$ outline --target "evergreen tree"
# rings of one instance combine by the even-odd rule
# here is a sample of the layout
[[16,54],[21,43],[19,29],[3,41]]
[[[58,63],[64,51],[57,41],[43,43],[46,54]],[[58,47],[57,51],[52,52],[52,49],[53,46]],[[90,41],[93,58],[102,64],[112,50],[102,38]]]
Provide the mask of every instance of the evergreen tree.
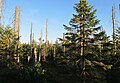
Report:
[[[74,8],[76,12],[76,14],[73,14],[73,18],[70,21],[70,26],[63,25],[68,32],[65,34],[65,38],[67,39],[63,39],[64,43],[64,45],[66,48],[66,56],[70,57],[69,58],[69,60],[73,61],[74,65],[76,65],[76,70],[80,72],[78,72],[76,73],[80,75],[81,80],[83,83],[88,82],[92,83],[93,82],[100,82],[101,80],[105,80],[105,78],[104,73],[105,75],[104,69],[106,70],[108,68],[104,63],[100,62],[98,55],[88,53],[91,51],[89,50],[93,45],[94,42],[95,44],[95,40],[93,36],[93,35],[97,33],[97,31],[101,28],[99,27],[96,28],[96,27],[99,23],[99,21],[96,17],[95,15],[96,11],[93,6],[89,5],[87,0],[79,0],[79,3],[75,4]],[[104,32],[100,33],[102,34],[103,33],[104,35]]]
[[11,27],[7,26],[8,27],[0,27],[0,34],[1,32],[0,37],[0,52],[1,54],[0,55],[2,55],[2,57],[7,58],[7,55],[9,58],[13,58],[15,51],[14,47],[16,42],[15,40],[17,39],[15,39],[16,35],[14,33],[13,29]]
[[112,54],[112,45],[109,39],[109,36],[107,36],[105,31],[103,30],[98,33],[93,35],[94,41],[94,47],[92,49],[94,54],[96,54],[100,56],[100,57],[103,56]]
[[[67,39],[69,40],[71,39],[72,44],[74,40],[75,44],[76,42],[78,46],[77,46],[79,49],[79,51],[81,55],[85,55],[86,51],[85,53],[86,49],[85,51],[86,47],[86,45],[88,46],[90,39],[93,33],[95,33],[95,28],[92,27],[95,27],[99,22],[98,18],[97,20],[95,15],[96,11],[97,10],[93,10],[93,6],[89,5],[88,6],[88,1],[86,0],[80,0],[79,3],[75,4],[74,9],[76,10],[76,14],[73,14],[73,17],[70,21],[70,26],[63,25],[65,26],[65,30],[66,28],[69,32],[65,35],[67,35]],[[69,34],[69,38],[68,36]],[[71,37],[73,38],[70,38]]]

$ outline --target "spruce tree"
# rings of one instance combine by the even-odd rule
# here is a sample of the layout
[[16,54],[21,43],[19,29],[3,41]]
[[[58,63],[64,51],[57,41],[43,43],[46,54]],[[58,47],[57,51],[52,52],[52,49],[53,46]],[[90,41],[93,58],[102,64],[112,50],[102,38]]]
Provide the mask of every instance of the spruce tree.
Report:
[[[63,39],[65,47],[66,47],[66,56],[68,55],[71,61],[72,59],[74,63],[74,65],[78,66],[75,68],[77,68],[76,70],[80,72],[76,74],[79,74],[81,79],[81,82],[85,83],[86,82],[91,82],[89,83],[95,82],[99,82],[104,79],[104,71],[101,69],[106,65],[101,62],[96,61],[96,59],[98,59],[97,55],[94,54],[90,55],[89,52],[90,52],[89,50],[90,48],[88,47],[93,46],[90,44],[94,43],[94,40],[93,35],[97,33],[97,31],[101,28],[96,26],[99,24],[99,20],[97,19],[95,15],[96,11],[93,6],[89,5],[87,0],[79,0],[79,2],[75,4],[74,8],[76,12],[77,13],[73,14],[73,18],[70,20],[69,25],[69,26],[64,25],[65,29],[68,31],[65,35],[65,38],[67,39]],[[96,65],[97,65],[101,66],[102,67],[97,69],[97,67]]]
[[14,33],[12,28],[8,26],[6,27],[0,27],[0,34],[1,32],[0,37],[0,55],[2,55],[2,57],[7,57],[8,56],[13,58],[14,50],[15,50],[14,47],[14,43],[16,43],[15,39],[16,35]]
[[73,41],[73,40],[80,45],[78,46],[79,50],[79,54],[81,55],[85,55],[86,49],[85,51],[86,47],[86,46],[90,40],[88,39],[90,39],[92,34],[95,33],[95,28],[94,28],[98,23],[99,25],[99,21],[100,20],[96,19],[95,12],[96,14],[96,10],[94,10],[94,7],[90,5],[88,5],[88,1],[86,0],[80,0],[79,3],[75,4],[74,8],[76,12],[76,14],[73,14],[73,17],[70,21],[70,26],[63,25],[65,26],[65,30],[66,28],[69,32],[66,34],[67,36],[66,38],[69,40]]

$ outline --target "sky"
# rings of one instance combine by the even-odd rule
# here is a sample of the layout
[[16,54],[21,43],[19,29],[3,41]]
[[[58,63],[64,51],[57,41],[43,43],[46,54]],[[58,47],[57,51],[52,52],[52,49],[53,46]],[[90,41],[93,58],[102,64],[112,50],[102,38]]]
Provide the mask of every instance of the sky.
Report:
[[[22,43],[28,43],[30,38],[29,39],[30,31],[30,27],[31,23],[33,23],[33,27],[34,37],[37,42],[39,41],[38,38],[39,40],[41,30],[42,28],[43,38],[45,41],[45,28],[46,18],[48,18],[48,34],[49,34],[48,38],[50,42],[54,41],[58,38],[62,37],[63,33],[66,32],[66,31],[63,26],[63,24],[68,25],[71,18],[72,18],[72,14],[75,14],[75,11],[73,7],[75,3],[76,3],[80,0],[3,0],[4,4],[3,6],[4,12],[3,16],[4,24],[7,25],[13,26],[14,16],[15,8],[17,5],[22,7],[21,16],[20,20],[21,28],[20,32],[21,38],[20,38]],[[120,0],[88,0],[89,4],[90,5],[94,6],[94,9],[97,9],[96,15],[99,20],[100,20],[100,24],[98,25],[102,25],[104,29],[105,29],[107,34],[111,36],[112,34],[112,19],[111,14],[112,6],[115,5],[116,9],[116,15],[117,21],[120,21],[120,15],[119,6]],[[119,23],[116,24],[119,25]]]

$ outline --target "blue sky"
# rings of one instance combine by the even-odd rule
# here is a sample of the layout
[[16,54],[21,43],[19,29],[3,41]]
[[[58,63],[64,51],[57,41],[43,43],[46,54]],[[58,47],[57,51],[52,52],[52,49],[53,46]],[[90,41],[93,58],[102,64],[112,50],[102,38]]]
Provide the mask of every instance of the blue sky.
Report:
[[[12,27],[13,23],[14,13],[15,7],[16,5],[21,6],[22,6],[21,19],[21,41],[26,43],[29,42],[30,27],[31,21],[33,24],[33,30],[36,42],[37,41],[40,36],[40,32],[42,28],[43,34],[43,39],[45,39],[45,26],[46,18],[48,18],[49,24],[48,22],[49,30],[49,38],[50,42],[51,40],[55,41],[57,37],[62,37],[62,35],[65,31],[63,25],[64,24],[68,25],[71,18],[72,18],[72,14],[76,13],[75,12],[73,8],[74,4],[78,2],[80,0],[3,0],[7,3],[3,6],[5,6],[5,10],[4,15],[5,19],[5,24],[11,24]],[[112,34],[112,30],[111,11],[112,5],[115,4],[117,16],[117,20],[120,21],[120,14],[118,8],[118,6],[120,2],[119,0],[88,0],[90,5],[93,5],[96,10],[97,8],[97,11],[96,15],[99,20],[101,20],[100,23],[100,25],[102,25],[106,31],[108,35],[110,35]]]

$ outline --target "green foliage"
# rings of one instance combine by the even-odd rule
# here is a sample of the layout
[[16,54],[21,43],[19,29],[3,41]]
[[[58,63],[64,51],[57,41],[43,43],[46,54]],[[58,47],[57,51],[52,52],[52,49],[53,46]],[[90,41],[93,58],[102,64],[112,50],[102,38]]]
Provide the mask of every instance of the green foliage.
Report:
[[0,27],[0,34],[1,32],[0,37],[0,55],[1,53],[2,57],[7,58],[7,56],[8,54],[11,58],[12,56],[11,55],[15,53],[14,44],[15,46],[16,40],[15,42],[16,35],[14,33],[12,28],[8,26],[6,27]]
[[[3,83],[22,83],[20,82],[25,83],[25,82],[32,83],[41,83],[39,82],[46,83],[43,81],[46,81],[42,78],[44,78],[45,70],[44,71],[41,67],[41,64],[39,63],[36,64],[35,67],[31,68],[27,66],[23,66],[23,65],[19,63],[20,64],[16,63],[18,64],[12,62],[8,64],[10,65],[9,66],[5,65],[5,64],[4,61],[1,60],[0,63],[3,64],[4,64],[4,65],[0,66],[0,73],[1,71],[0,76],[0,82]],[[8,63],[7,61],[6,63]]]
[[20,53],[20,60],[22,64],[24,64],[28,63],[28,58],[30,55],[30,45],[28,44],[21,44],[20,50],[19,55]]
[[35,69],[38,74],[43,74],[44,75],[45,74],[45,70],[42,70],[41,65],[38,61],[35,65]]

